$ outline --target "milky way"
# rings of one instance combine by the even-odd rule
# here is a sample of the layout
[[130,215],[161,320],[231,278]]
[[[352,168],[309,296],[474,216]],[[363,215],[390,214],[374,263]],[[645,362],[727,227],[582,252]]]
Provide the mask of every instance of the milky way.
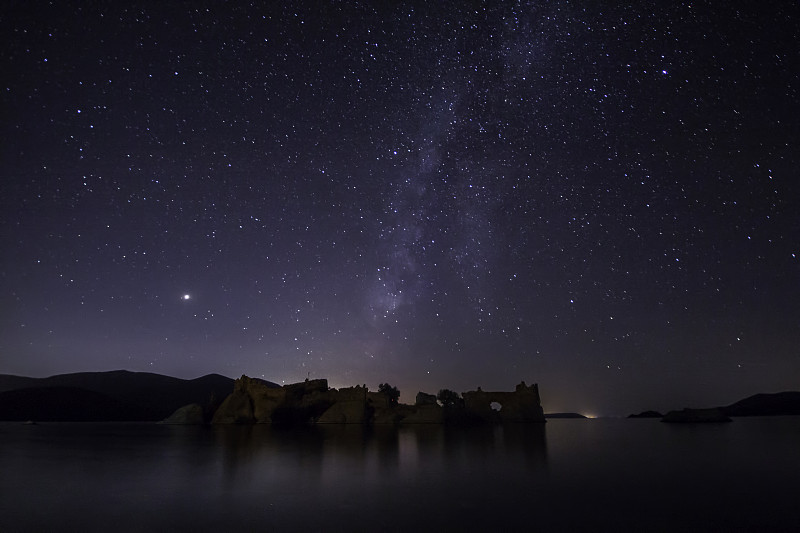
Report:
[[800,387],[800,205],[800,79],[800,7],[788,1],[737,9],[711,3],[652,3],[623,7],[564,2],[371,5],[354,3],[143,3],[74,7],[22,2],[2,10],[2,247],[0,372],[33,375],[122,368],[188,377],[211,373],[259,376],[281,383],[326,376],[334,386],[391,381],[409,402],[417,390],[509,389],[522,380],[540,383],[545,409],[608,413],[735,401],[745,395]]

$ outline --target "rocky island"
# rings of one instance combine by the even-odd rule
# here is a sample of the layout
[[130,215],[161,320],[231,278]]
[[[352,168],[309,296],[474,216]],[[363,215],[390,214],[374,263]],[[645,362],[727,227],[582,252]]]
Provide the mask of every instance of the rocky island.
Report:
[[[417,394],[413,406],[397,402],[398,390],[386,385],[385,391],[370,391],[365,385],[338,389],[328,387],[327,379],[316,379],[278,387],[244,375],[235,381],[233,392],[227,396],[213,415],[212,424],[265,424],[288,425],[327,424],[480,424],[502,422],[545,423],[537,384],[527,385],[522,381],[512,392],[492,392],[479,389],[458,394],[444,389],[437,396],[421,392]],[[178,412],[165,422],[190,423],[200,420],[197,415],[186,417],[186,422]],[[186,407],[182,413],[191,414],[198,409]]]
[[631,414],[626,418],[663,418],[663,414],[657,411],[653,410],[647,410],[636,414]]
[[726,406],[699,409],[691,408],[669,411],[665,416],[657,411],[645,411],[641,413],[629,415],[628,418],[661,418],[662,422],[673,423],[685,423],[730,422],[732,417],[769,416],[800,416],[800,391],[786,391],[777,393],[764,393],[756,394]]

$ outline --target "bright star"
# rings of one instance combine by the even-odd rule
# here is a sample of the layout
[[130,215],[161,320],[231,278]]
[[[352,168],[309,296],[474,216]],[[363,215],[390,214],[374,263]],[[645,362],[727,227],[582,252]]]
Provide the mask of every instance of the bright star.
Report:
[[189,294],[184,294],[182,297],[183,300],[189,300],[191,299],[191,295]]

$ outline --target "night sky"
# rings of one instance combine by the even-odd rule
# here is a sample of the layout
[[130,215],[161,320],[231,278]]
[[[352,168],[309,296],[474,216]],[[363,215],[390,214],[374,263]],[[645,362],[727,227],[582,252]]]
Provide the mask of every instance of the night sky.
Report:
[[280,383],[327,377],[332,387],[391,382],[410,403],[417,391],[511,390],[522,380],[539,383],[545,410],[608,414],[730,403],[750,394],[800,389],[800,4],[796,2],[638,2],[629,7],[609,2],[330,2],[119,2],[9,2],[0,13],[2,83],[0,215],[0,373],[40,376],[71,372],[125,369],[192,378],[209,373],[256,376]]

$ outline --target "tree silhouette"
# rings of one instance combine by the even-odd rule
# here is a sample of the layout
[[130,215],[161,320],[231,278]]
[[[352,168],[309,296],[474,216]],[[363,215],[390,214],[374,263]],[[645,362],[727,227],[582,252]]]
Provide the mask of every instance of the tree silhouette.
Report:
[[438,392],[437,396],[437,400],[441,403],[443,407],[458,407],[463,405],[463,400],[458,393],[448,389],[443,389]]
[[386,396],[390,405],[397,405],[400,394],[400,390],[396,388],[387,383],[381,383],[378,388],[378,392]]

